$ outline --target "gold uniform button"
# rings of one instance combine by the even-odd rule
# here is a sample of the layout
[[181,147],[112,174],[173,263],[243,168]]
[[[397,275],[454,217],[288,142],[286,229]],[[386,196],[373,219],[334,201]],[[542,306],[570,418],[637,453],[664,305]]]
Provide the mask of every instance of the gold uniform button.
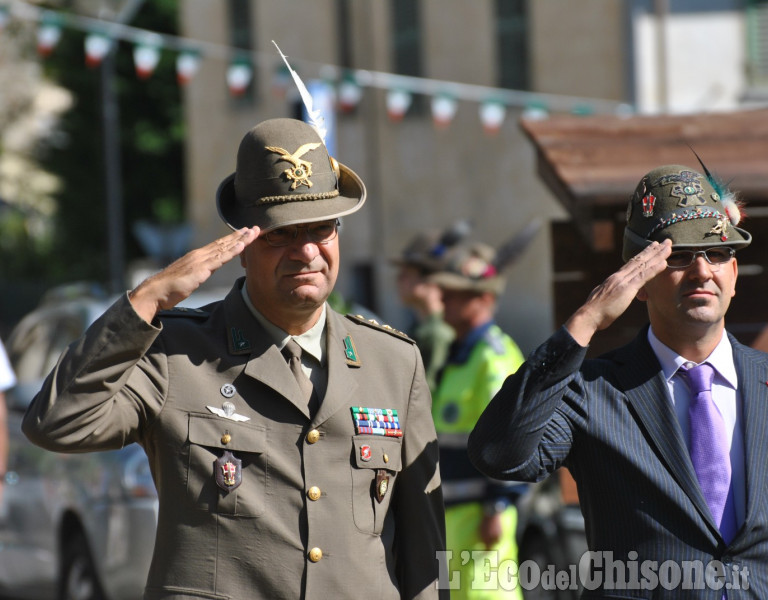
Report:
[[383,458],[384,462],[387,463],[389,462],[389,458],[388,454],[384,453]]
[[314,501],[318,500],[321,496],[321,492],[320,488],[316,486],[311,486],[308,491],[307,494],[310,500]]
[[313,444],[317,442],[320,438],[320,434],[318,430],[314,429],[307,433],[306,439],[309,444]]
[[231,435],[228,433],[226,433],[222,435],[221,439],[221,443],[225,445],[229,444],[231,440]]
[[309,559],[313,562],[317,562],[321,560],[323,555],[322,550],[317,547],[313,547],[309,552]]

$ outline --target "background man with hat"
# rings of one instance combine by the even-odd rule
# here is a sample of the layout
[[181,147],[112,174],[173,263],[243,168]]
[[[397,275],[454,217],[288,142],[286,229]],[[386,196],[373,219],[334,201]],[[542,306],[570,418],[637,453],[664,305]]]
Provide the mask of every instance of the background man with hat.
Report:
[[[236,172],[223,181],[217,193],[218,212],[235,232],[186,255],[120,298],[61,358],[27,412],[22,429],[33,442],[54,451],[76,452],[109,449],[137,442],[146,450],[159,495],[158,533],[145,599],[181,600],[208,598],[240,600],[287,598],[433,598],[439,595],[437,552],[444,547],[444,525],[435,431],[430,412],[430,398],[418,350],[412,341],[395,331],[357,317],[342,317],[325,304],[339,272],[338,218],[357,211],[365,201],[365,186],[353,171],[331,158],[315,130],[299,120],[277,119],[262,122],[245,135],[238,151]],[[173,310],[217,269],[238,255],[246,272],[224,300],[196,310]]]
[[512,486],[485,477],[472,466],[467,453],[467,439],[478,418],[509,374],[513,373],[524,360],[515,342],[494,323],[498,295],[502,294],[505,283],[502,264],[493,248],[485,244],[468,241],[458,245],[448,253],[439,271],[428,278],[442,289],[445,321],[454,329],[456,339],[451,346],[447,362],[440,372],[433,400],[433,416],[437,430],[446,514],[446,548],[453,553],[449,558],[449,570],[461,585],[452,591],[452,599],[522,598],[520,587],[487,586],[484,582],[487,566],[482,559],[467,560],[463,552],[492,551],[498,563],[517,560],[516,526],[517,510],[513,503],[521,491],[520,486]]
[[404,248],[400,257],[393,259],[392,263],[397,267],[397,287],[399,298],[405,306],[413,311],[414,324],[406,330],[415,341],[421,352],[428,383],[432,392],[435,392],[437,374],[447,359],[449,347],[454,338],[454,331],[443,319],[444,310],[441,291],[438,285],[430,281],[429,276],[438,270],[449,249],[463,239],[469,231],[470,225],[465,221],[458,221],[443,232],[434,230],[418,232]]
[[[562,464],[569,468],[577,483],[590,550],[597,553],[590,563],[592,574],[585,582],[591,597],[759,599],[768,597],[768,481],[765,467],[768,457],[768,356],[744,346],[724,330],[725,315],[735,291],[738,270],[734,252],[752,242],[750,234],[738,227],[739,211],[733,196],[710,175],[678,164],[656,168],[642,178],[629,202],[623,252],[624,266],[594,290],[583,306],[510,377],[488,407],[470,438],[469,451],[475,466],[492,477],[540,481]],[[594,333],[609,326],[636,298],[646,303],[650,322],[631,343],[596,359],[584,360]]]

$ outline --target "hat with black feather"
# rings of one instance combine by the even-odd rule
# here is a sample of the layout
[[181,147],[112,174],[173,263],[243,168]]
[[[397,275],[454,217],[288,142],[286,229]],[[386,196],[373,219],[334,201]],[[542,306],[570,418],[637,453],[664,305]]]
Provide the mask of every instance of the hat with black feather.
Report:
[[506,283],[504,271],[519,259],[541,228],[541,222],[537,219],[532,221],[525,227],[497,249],[481,242],[467,241],[459,244],[450,250],[440,270],[429,277],[428,280],[446,290],[461,290],[482,293],[489,292],[497,296],[503,293]]
[[625,226],[622,258],[626,262],[654,241],[671,240],[675,249],[685,249],[708,248],[723,245],[738,249],[745,247],[751,243],[751,235],[745,230],[737,226],[742,218],[742,203],[701,163],[704,174],[684,165],[666,165],[653,169],[640,180],[629,202]]
[[438,271],[451,248],[463,240],[470,233],[472,226],[468,220],[458,220],[442,232],[435,230],[421,231],[414,236],[403,249],[401,255],[392,259],[391,263],[397,266],[408,266],[416,268],[424,275]]

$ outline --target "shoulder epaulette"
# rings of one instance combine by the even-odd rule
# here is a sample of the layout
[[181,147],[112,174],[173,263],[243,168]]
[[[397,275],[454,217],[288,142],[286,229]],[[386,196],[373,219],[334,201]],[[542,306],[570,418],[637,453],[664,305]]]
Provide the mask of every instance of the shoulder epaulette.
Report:
[[189,308],[187,307],[177,306],[170,309],[162,310],[157,315],[162,318],[169,317],[207,318],[210,316],[210,312],[197,308]]
[[377,330],[382,331],[408,342],[415,344],[415,341],[406,334],[386,324],[381,324],[373,319],[368,319],[361,315],[357,315],[347,314],[345,317],[356,323],[370,327]]

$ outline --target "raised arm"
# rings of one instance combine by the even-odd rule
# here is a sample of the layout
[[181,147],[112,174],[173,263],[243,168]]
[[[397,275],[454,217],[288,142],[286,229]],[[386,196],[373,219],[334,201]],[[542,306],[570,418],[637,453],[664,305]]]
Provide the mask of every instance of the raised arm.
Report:
[[218,269],[241,253],[245,247],[254,241],[259,236],[259,227],[240,229],[205,246],[189,252],[158,273],[145,280],[129,293],[129,298],[135,310],[146,322],[151,323],[158,311],[169,309],[188,297]]
[[[540,480],[559,466],[566,459],[573,441],[574,419],[589,419],[585,397],[578,373],[586,354],[586,348],[597,331],[607,328],[624,312],[645,284],[666,268],[666,258],[672,250],[669,240],[662,243],[654,242],[593,290],[585,302],[556,333],[530,355],[521,368],[508,378],[482,415],[470,437],[469,444],[470,457],[477,468],[489,476],[502,479]],[[570,406],[563,406],[564,398]]]

